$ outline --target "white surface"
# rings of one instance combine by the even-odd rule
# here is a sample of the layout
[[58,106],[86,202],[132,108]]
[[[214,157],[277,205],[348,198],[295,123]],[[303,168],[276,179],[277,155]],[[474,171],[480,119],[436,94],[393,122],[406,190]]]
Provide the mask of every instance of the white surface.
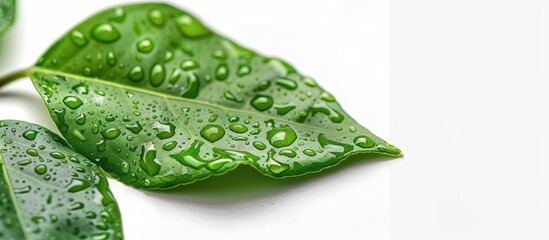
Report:
[[[244,168],[229,174],[168,192],[141,192],[125,186],[115,181],[109,181],[121,208],[126,239],[338,239],[389,239],[389,175],[387,162],[367,163],[364,159],[356,158],[338,167],[320,174],[288,180],[274,180],[263,177],[249,169]],[[207,23],[241,43],[270,55],[280,56],[295,65],[302,72],[315,77],[321,85],[334,94],[349,113],[377,134],[390,140],[389,131],[389,3],[385,0],[351,1],[251,1],[213,1],[198,0],[194,1],[175,1],[178,5],[194,12]],[[73,25],[101,9],[123,1],[62,1],[58,0],[42,1],[20,0],[17,23],[13,29],[0,40],[0,74],[32,65],[47,47]],[[36,123],[55,129],[54,125],[29,80],[22,80],[0,90],[0,119],[18,119]]]
[[404,149],[406,158],[402,161],[391,161],[391,225],[392,239],[450,240],[457,239],[477,240],[496,239],[500,240],[515,239],[549,239],[549,130],[549,2],[545,0],[391,0],[391,140]]

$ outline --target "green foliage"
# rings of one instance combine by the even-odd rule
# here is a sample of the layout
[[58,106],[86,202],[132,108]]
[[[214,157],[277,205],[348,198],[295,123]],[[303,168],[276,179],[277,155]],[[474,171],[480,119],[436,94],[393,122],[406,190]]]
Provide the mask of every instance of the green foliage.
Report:
[[116,178],[131,186],[149,189],[168,188],[227,172],[242,164],[250,165],[265,175],[277,178],[300,175],[336,165],[351,154],[370,153],[400,156],[401,152],[360,125],[344,112],[333,96],[325,91],[311,78],[301,74],[283,60],[262,56],[216,33],[189,13],[165,4],[147,3],[128,5],[105,10],[89,18],[72,29],[53,45],[28,72],[36,88],[40,93],[61,133],[76,150],[96,163]]
[[1,35],[13,24],[15,17],[15,12],[16,4],[15,0],[0,0],[0,35]]
[[62,138],[46,129],[36,125],[17,121],[0,121],[0,239],[122,239],[121,219],[117,204],[108,187],[107,180],[102,174],[97,166],[70,148]]

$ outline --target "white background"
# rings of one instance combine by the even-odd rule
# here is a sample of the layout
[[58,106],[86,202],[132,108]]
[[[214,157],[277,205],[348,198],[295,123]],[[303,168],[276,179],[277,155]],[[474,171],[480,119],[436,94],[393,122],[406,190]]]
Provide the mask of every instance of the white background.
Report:
[[[388,162],[368,163],[364,157],[348,160],[339,167],[315,175],[286,180],[275,180],[267,178],[246,167],[223,176],[166,192],[145,192],[132,189],[114,181],[109,182],[121,208],[125,234],[127,239],[318,239],[378,239],[389,239],[390,229],[389,220],[390,214],[389,205],[390,179]],[[389,2],[385,0],[353,1],[297,1],[293,0],[275,1],[213,1],[198,0],[194,1],[172,1],[178,5],[195,13],[209,25],[245,45],[269,55],[279,56],[287,60],[304,73],[315,77],[322,86],[331,91],[350,114],[380,136],[390,139],[389,130]],[[98,1],[42,1],[20,0],[17,23],[12,30],[0,40],[0,74],[32,65],[48,46],[72,26],[101,9],[123,1],[102,0]],[[0,90],[0,119],[18,119],[36,123],[56,129],[42,102],[27,78]]]
[[[280,56],[297,66],[299,70],[314,77],[337,97],[348,113],[372,130],[404,150],[405,158],[371,163],[362,158],[354,158],[338,167],[316,175],[287,180],[268,179],[247,168],[168,192],[141,192],[111,180],[111,187],[121,207],[127,239],[394,239],[549,239],[549,89],[549,2],[542,0],[408,0],[323,1],[177,1],[177,5],[191,10],[216,29],[242,43],[269,55]],[[116,1],[37,1],[21,0],[18,21],[14,29],[0,40],[0,74],[32,64],[49,45],[75,23]],[[29,80],[22,80],[0,90],[0,119],[20,119],[55,128]]]

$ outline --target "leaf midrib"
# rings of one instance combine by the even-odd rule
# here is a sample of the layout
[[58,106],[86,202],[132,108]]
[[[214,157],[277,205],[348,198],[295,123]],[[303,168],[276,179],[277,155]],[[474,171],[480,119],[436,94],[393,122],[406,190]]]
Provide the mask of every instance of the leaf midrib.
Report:
[[[149,90],[107,81],[99,78],[94,78],[53,70],[46,68],[33,66],[27,70],[31,72],[38,72],[48,74],[58,75],[85,81],[97,83],[105,85],[147,94],[168,100],[172,100],[193,103],[193,104],[202,105],[214,108],[220,109],[226,112],[237,112],[257,116],[263,118],[267,118],[298,126],[305,128],[322,132],[326,132],[344,136],[354,136],[355,134],[344,133],[327,129],[315,127],[269,115],[265,115],[240,109],[230,108],[223,106],[210,103],[203,101],[165,94],[159,93]],[[170,110],[176,117],[177,114],[170,106]],[[194,136],[187,128],[186,130],[193,136]]]

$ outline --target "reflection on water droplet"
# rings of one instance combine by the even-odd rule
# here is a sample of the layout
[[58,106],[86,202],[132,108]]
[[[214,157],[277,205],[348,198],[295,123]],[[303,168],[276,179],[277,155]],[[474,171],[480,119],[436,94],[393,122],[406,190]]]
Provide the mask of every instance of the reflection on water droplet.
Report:
[[66,156],[63,153],[59,152],[52,152],[51,151],[50,156],[56,159],[65,159]]
[[250,105],[259,111],[265,111],[269,109],[273,106],[274,102],[273,98],[270,96],[260,95],[258,95],[252,99]]
[[133,81],[136,82],[137,82],[141,81],[144,77],[145,76],[143,68],[140,66],[133,66],[135,67],[131,68],[128,74],[128,78]]
[[229,127],[230,130],[236,133],[244,133],[248,131],[248,128],[245,126],[241,124],[231,124]]
[[23,137],[28,140],[32,140],[31,141],[35,139],[37,135],[38,132],[37,132],[33,130],[28,130],[23,133]]
[[151,72],[151,74],[150,78],[151,84],[153,87],[157,87],[161,85],[164,81],[165,77],[165,69],[163,65],[161,64],[156,64],[152,67]]
[[221,126],[213,124],[208,124],[204,126],[200,133],[201,136],[212,143],[217,141],[223,137],[225,133],[224,129]]
[[116,28],[110,24],[106,23],[97,25],[93,30],[92,29],[91,35],[94,39],[100,42],[107,43],[111,43],[116,41],[120,38],[120,34]]
[[114,139],[118,137],[121,133],[121,131],[119,129],[115,128],[109,128],[101,132],[102,136],[106,138],[107,139]]
[[316,81],[313,80],[313,79],[306,77],[305,76],[302,80],[305,84],[311,87],[316,87],[318,86],[316,82]]
[[107,54],[106,60],[107,58],[107,64],[111,67],[115,66],[117,62],[117,61],[116,57],[112,51],[109,51]]
[[280,78],[276,78],[276,83],[277,85],[287,89],[290,90],[295,90],[297,87],[297,83],[293,80],[285,78],[279,77]]
[[73,32],[72,30],[70,37],[71,35],[71,41],[76,45],[80,47],[82,47],[86,45],[88,41],[82,32],[75,30]]
[[176,127],[172,123],[156,122],[153,125],[153,129],[157,131],[157,135],[156,136],[160,139],[165,139],[170,138],[175,135],[175,129]]
[[128,126],[126,126],[126,130],[127,129],[133,133],[135,134],[139,134],[143,128],[141,124],[138,122],[134,122],[136,123]]
[[269,170],[273,173],[277,175],[282,173],[289,169],[289,166],[285,164],[279,162],[274,159],[274,154],[275,154],[274,150],[270,150],[268,154],[269,158],[269,159],[267,162],[267,166]]
[[153,40],[149,38],[145,38],[147,39],[140,40],[137,44],[136,46],[138,51],[143,53],[147,53],[151,52],[154,48],[155,45]]
[[275,128],[267,132],[267,137],[271,145],[277,148],[284,147],[291,145],[296,139],[297,137],[293,129],[288,126],[283,126],[281,127]]
[[92,184],[87,181],[82,179],[75,178],[72,178],[70,182],[66,187],[67,189],[68,187],[68,192],[74,193],[77,192],[84,190],[90,187],[91,185]]
[[36,165],[36,168],[35,166],[34,170],[36,173],[41,175],[46,173],[47,172],[47,168],[46,165],[42,164],[38,164],[40,165]]
[[150,143],[146,143],[142,146],[141,157],[140,166],[149,176],[153,176],[157,175],[160,171],[161,167],[160,160],[155,157],[157,153],[155,149],[153,144],[149,142]]
[[83,105],[83,103],[81,99],[77,97],[73,96],[68,96],[63,99],[63,103],[68,107],[72,109],[76,109]]
[[335,98],[329,93],[325,92],[322,92],[321,95],[321,99],[327,102],[335,102]]
[[304,151],[303,149],[303,153],[308,156],[315,156],[316,154],[317,153],[313,150],[309,149],[305,149]]
[[346,144],[330,140],[326,138],[324,134],[320,134],[318,137],[318,141],[319,143],[323,148],[325,150],[333,154],[338,157],[342,156],[347,153],[353,149],[353,146]]
[[279,152],[279,155],[285,156],[291,158],[295,158],[297,154],[296,153],[294,150],[288,149],[284,149]]
[[88,91],[89,86],[83,83],[79,83],[81,84],[77,84],[71,88],[79,94],[88,94],[89,89]]
[[355,146],[356,145],[362,148],[371,148],[375,146],[375,142],[370,138],[367,136],[359,136],[354,139]]
[[169,151],[173,149],[177,146],[177,142],[176,141],[172,141],[170,142],[169,142],[165,144],[164,143],[163,149],[167,151]]
[[266,149],[266,145],[263,143],[256,141],[254,143],[253,141],[253,145],[256,149],[260,150],[262,150]]
[[228,78],[229,74],[229,70],[226,64],[222,64],[217,67],[215,74],[217,80],[226,80]]
[[251,72],[251,67],[247,65],[240,65],[237,71],[237,75],[240,77],[243,77],[249,75]]
[[185,14],[182,15],[174,19],[177,24],[179,27],[179,29],[185,36],[193,38],[201,37],[210,34],[210,30],[206,27],[197,19],[192,16]]
[[148,15],[149,19],[153,24],[157,26],[161,26],[163,25],[165,20],[164,21],[164,17],[163,12],[157,9],[152,9],[149,13]]

